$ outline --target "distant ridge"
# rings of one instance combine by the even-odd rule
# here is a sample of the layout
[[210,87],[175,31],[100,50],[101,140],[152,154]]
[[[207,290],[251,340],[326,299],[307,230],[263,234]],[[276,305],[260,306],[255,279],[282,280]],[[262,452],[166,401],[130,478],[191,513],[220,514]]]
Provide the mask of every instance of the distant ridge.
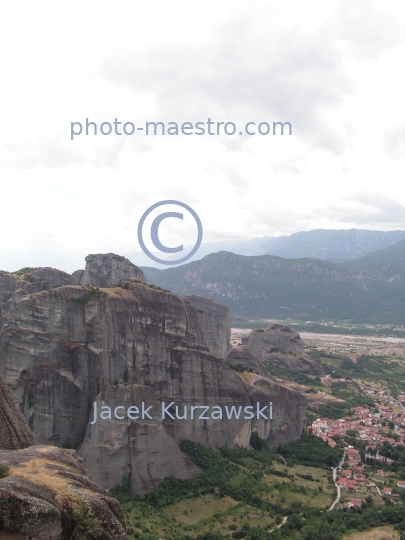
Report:
[[[356,259],[375,251],[383,249],[405,239],[405,230],[390,231],[388,232],[357,229],[338,230],[330,229],[318,229],[314,230],[294,233],[289,236],[266,236],[247,240],[237,239],[212,242],[203,242],[199,250],[189,261],[201,260],[206,255],[223,250],[242,255],[254,256],[267,254],[288,258],[297,258],[308,257],[337,262]],[[44,249],[26,250],[4,250],[0,250],[0,269],[5,271],[14,272],[25,266],[29,260],[32,267],[52,267],[71,273],[80,268],[87,253],[66,254]],[[138,266],[153,266],[164,270],[165,266],[153,263],[143,252],[130,251],[122,254]]]
[[[400,241],[405,239],[405,230],[389,231],[389,232],[358,229],[317,229],[313,230],[294,233],[289,236],[267,236],[250,239],[245,241],[235,240],[212,242],[204,242],[196,254],[191,258],[189,262],[200,260],[207,255],[221,251],[226,251],[241,255],[251,256],[272,255],[293,259],[304,258],[313,258],[335,262],[357,259],[372,252],[386,248]],[[127,253],[126,257],[139,266],[148,264],[145,254]],[[151,263],[155,267],[164,269],[163,265]]]
[[252,318],[279,319],[292,318],[303,320],[343,319],[360,322],[404,324],[405,316],[405,240],[355,261],[346,262],[345,266],[314,258],[288,259],[270,255],[256,256],[245,256],[222,251],[208,255],[202,259],[179,267],[162,270],[146,267],[142,268],[148,281],[182,295],[196,294],[209,297],[228,305],[232,318]]
[[372,281],[375,283],[390,283],[405,284],[405,240],[403,240],[385,249],[376,251],[356,260],[341,262],[340,264],[362,279]]
[[286,258],[316,258],[324,260],[335,259],[351,260],[356,259],[375,251],[384,249],[400,241],[405,239],[405,231],[400,230],[387,232],[356,229],[341,230],[327,229],[316,229],[314,230],[294,233],[288,236],[256,238],[235,246],[232,251],[238,254],[249,255],[274,255]]

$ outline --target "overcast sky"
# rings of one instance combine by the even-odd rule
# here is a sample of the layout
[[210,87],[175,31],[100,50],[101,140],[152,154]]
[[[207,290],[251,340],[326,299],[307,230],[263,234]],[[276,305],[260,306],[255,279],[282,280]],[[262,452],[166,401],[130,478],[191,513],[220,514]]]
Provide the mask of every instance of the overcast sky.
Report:
[[[1,211],[0,268],[13,271],[23,258],[26,265],[62,266],[70,271],[77,267],[76,260],[86,254],[102,252],[128,253],[140,250],[136,234],[139,218],[150,205],[165,199],[177,199],[191,206],[202,219],[205,242],[287,234],[317,228],[405,229],[405,186],[404,163],[405,137],[405,76],[405,5],[403,1],[255,1],[221,0],[198,2],[168,0],[107,2],[98,1],[23,1],[3,5],[0,26],[1,55],[0,150]],[[86,117],[98,123],[117,119],[141,125],[146,121],[181,122],[214,121],[234,122],[239,127],[248,122],[291,122],[292,136],[144,136],[82,136],[70,141],[70,121],[84,122]],[[194,229],[166,219],[161,228],[162,240],[174,244],[193,242]]]

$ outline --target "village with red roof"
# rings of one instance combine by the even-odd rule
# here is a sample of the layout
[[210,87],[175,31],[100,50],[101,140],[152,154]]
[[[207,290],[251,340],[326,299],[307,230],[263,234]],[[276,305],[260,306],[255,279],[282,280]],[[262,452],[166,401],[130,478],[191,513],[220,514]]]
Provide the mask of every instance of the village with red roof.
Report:
[[[373,405],[352,407],[352,415],[337,419],[321,418],[314,421],[306,428],[309,432],[323,440],[332,448],[336,447],[340,440],[344,441],[344,456],[341,466],[337,467],[335,484],[340,494],[341,507],[352,508],[361,507],[362,503],[360,495],[356,498],[351,498],[352,493],[361,493],[363,499],[371,492],[383,500],[387,498],[394,504],[403,503],[398,494],[405,489],[405,479],[396,477],[396,473],[391,470],[394,460],[384,455],[384,444],[393,447],[405,447],[405,395],[399,395],[397,399],[378,389],[361,381],[355,381],[363,393],[373,396],[377,399]],[[351,446],[344,440],[349,436],[358,443]]]

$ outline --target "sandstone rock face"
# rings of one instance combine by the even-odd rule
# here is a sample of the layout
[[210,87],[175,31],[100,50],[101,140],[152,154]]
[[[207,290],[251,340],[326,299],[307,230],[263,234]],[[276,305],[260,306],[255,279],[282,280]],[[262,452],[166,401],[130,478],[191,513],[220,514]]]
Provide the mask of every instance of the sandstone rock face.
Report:
[[[129,476],[133,493],[144,493],[152,489],[168,474],[185,479],[199,470],[180,452],[177,444],[185,438],[214,447],[224,445],[249,447],[250,435],[254,429],[273,446],[300,436],[306,401],[299,393],[281,387],[267,376],[256,380],[253,373],[237,373],[212,352],[225,356],[229,346],[229,312],[216,302],[195,297],[185,299],[142,282],[143,274],[126,259],[109,254],[88,257],[86,269],[70,277],[55,275],[47,281],[49,289],[45,291],[45,276],[35,290],[29,289],[34,280],[23,275],[23,284],[15,283],[4,275],[4,298],[12,290],[0,335],[0,372],[12,391],[38,442],[44,444],[70,443],[74,448],[81,444],[80,451],[90,471],[104,487],[111,488],[120,483],[123,473]],[[170,410],[205,406],[236,409],[273,403],[274,417],[246,419],[235,413],[221,420],[211,417],[200,419],[198,414],[185,420],[168,416],[164,419],[112,419],[91,424],[94,400],[99,406],[136,406],[145,401],[157,408],[160,404],[174,402]],[[81,285],[61,285],[57,278],[77,282]],[[263,374],[256,359],[250,358],[250,364]],[[111,285],[118,281],[120,286],[103,288],[102,284]],[[87,279],[93,286],[83,285]]]
[[300,393],[282,386],[272,379],[255,374],[250,373],[244,377],[244,387],[252,403],[260,402],[265,404],[265,398],[272,402],[273,410],[273,417],[268,426],[264,426],[264,421],[252,421],[251,431],[258,431],[259,436],[267,440],[272,447],[276,448],[279,442],[286,442],[300,438],[303,427],[303,421],[307,399]]
[[224,358],[231,348],[230,341],[231,330],[230,327],[230,313],[227,307],[213,300],[200,296],[195,295],[185,296],[185,300],[191,304],[197,312],[209,347],[212,354],[219,358]]
[[86,256],[86,266],[85,270],[79,270],[72,275],[74,284],[78,284],[95,287],[106,288],[113,287],[119,284],[120,282],[129,278],[133,278],[143,282],[147,282],[141,269],[124,257],[110,253],[108,254],[94,254]]
[[[163,396],[191,400],[194,395],[209,397],[209,393],[218,391],[218,371],[210,368],[218,362],[210,355],[195,310],[182,299],[172,294],[155,290],[145,285],[134,284],[132,291],[120,288],[100,290],[82,287],[63,287],[25,297],[17,305],[0,335],[0,371],[18,399],[22,410],[39,442],[46,443],[69,440],[75,446],[83,440],[92,403],[100,391],[122,380],[150,386]],[[194,382],[194,369],[198,374]]]
[[4,307],[7,302],[12,296],[16,290],[24,285],[25,281],[20,279],[20,280],[16,278],[9,273],[1,271],[0,274],[0,308],[4,308]]
[[14,308],[17,302],[27,295],[54,288],[66,285],[71,285],[73,281],[70,275],[62,271],[51,268],[25,268],[14,274],[4,272],[0,272],[0,328],[8,315]]
[[84,512],[93,511],[94,517],[87,513],[87,517],[98,529],[98,539],[103,540],[127,540],[124,513],[118,502],[106,491],[98,486],[89,476],[74,451],[45,446],[33,446],[17,452],[13,451],[0,450],[0,461],[9,467],[8,477],[0,479],[0,539],[14,538],[44,540],[69,540],[80,526],[80,520],[75,513],[75,508],[83,508]]
[[[258,402],[261,407],[267,407],[268,415],[272,404],[273,419],[255,418],[248,420],[228,420],[225,415],[222,421],[199,420],[197,416],[191,421],[189,408],[187,420],[176,417],[176,403],[170,409],[175,419],[166,422],[161,419],[162,405],[150,388],[137,385],[120,385],[116,387],[110,387],[97,398],[96,416],[92,413],[84,441],[79,450],[87,469],[99,485],[109,488],[121,483],[123,475],[129,479],[132,493],[141,495],[148,492],[155,487],[168,475],[186,479],[198,473],[199,469],[182,454],[175,443],[175,439],[179,442],[185,438],[212,444],[216,432],[217,444],[221,446],[226,442],[232,446],[250,448],[250,436],[253,431],[257,431],[260,437],[268,440],[271,446],[299,437],[302,431],[306,400],[302,394],[283,387],[273,380],[251,373],[241,373],[238,378],[239,393],[248,399],[242,401],[240,394],[234,401],[236,408],[241,403],[251,405],[256,412]],[[124,411],[136,404],[140,415],[142,402],[153,408],[150,412],[152,418],[129,420]],[[100,413],[105,406],[111,413],[111,419],[100,419]],[[200,428],[214,432],[210,438],[204,437]],[[113,412],[117,406],[122,406],[118,412],[121,419],[115,419]],[[184,416],[184,404],[178,406],[179,416]],[[222,438],[218,437],[218,431],[222,432]],[[223,399],[216,403],[224,403]]]
[[267,371],[263,364],[256,359],[253,355],[248,348],[242,345],[238,345],[230,350],[230,351],[225,358],[225,362],[240,369],[244,368],[244,371],[251,371],[255,373],[271,379],[273,378]]
[[27,425],[24,417],[20,411],[16,400],[9,389],[0,376],[0,448],[10,450],[23,449],[36,443],[33,434]]
[[0,329],[5,321],[7,317],[6,307],[8,300],[12,297],[16,290],[22,287],[24,283],[24,280],[19,280],[14,277],[10,274],[6,272],[1,271],[0,274]]
[[[161,406],[151,388],[134,384],[109,387],[96,399],[97,407],[97,421],[94,425],[89,422],[84,441],[78,453],[83,457],[86,468],[97,483],[104,486],[113,486],[120,485],[124,474],[131,479],[130,488],[133,493],[144,495],[170,475],[185,479],[199,473],[200,469],[183,454],[174,440],[165,430],[160,414]],[[113,412],[117,406],[137,407],[141,413],[142,403],[146,403],[147,407],[151,406],[152,421],[148,417],[132,420],[127,417],[124,410],[117,411],[118,416],[126,416],[124,420],[104,420],[99,417],[102,407],[110,407]],[[94,420],[94,408],[92,414]]]
[[289,327],[277,324],[273,324],[265,330],[254,330],[246,337],[242,339],[242,344],[246,346],[259,361],[264,362],[270,362],[287,369],[321,377],[324,376],[323,368],[304,352],[304,344],[299,335]]

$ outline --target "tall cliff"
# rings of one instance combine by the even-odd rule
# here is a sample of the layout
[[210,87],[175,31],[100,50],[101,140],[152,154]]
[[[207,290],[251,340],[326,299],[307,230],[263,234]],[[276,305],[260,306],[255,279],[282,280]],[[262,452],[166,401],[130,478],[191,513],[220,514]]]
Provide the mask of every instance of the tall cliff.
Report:
[[98,419],[93,425],[94,411],[92,412],[83,443],[80,448],[79,454],[83,457],[86,468],[98,483],[109,488],[122,483],[122,476],[126,477],[133,493],[143,495],[159,485],[161,481],[170,476],[185,479],[199,473],[200,469],[183,454],[174,440],[165,429],[163,421],[158,413],[160,409],[160,404],[155,394],[150,387],[133,384],[129,385],[121,385],[109,387],[96,398],[97,411],[101,411],[102,407],[110,407],[113,412],[117,406],[136,407],[141,411],[143,402],[153,409],[153,421],[147,417],[136,420],[112,421]]
[[224,358],[231,349],[230,338],[231,333],[230,328],[230,313],[228,308],[224,305],[211,299],[196,295],[184,296],[186,301],[190,303],[197,312],[199,318],[204,331],[205,337],[210,350],[213,355],[219,358]]
[[[225,312],[215,303],[198,299],[187,300],[134,278],[125,278],[118,287],[98,288],[80,285],[62,286],[30,294],[20,299],[9,313],[0,333],[0,371],[20,403],[20,407],[40,444],[70,443],[74,447],[83,442],[80,452],[91,472],[104,487],[110,488],[119,483],[124,473],[130,475],[132,492],[143,493],[153,488],[166,474],[183,478],[195,474],[195,467],[184,458],[176,445],[185,438],[213,446],[226,444],[248,447],[251,430],[256,430],[273,445],[298,437],[301,431],[306,399],[296,392],[282,388],[273,381],[258,385],[250,378],[252,374],[239,374],[209,350],[226,351],[229,328]],[[106,407],[114,403],[125,408],[139,404],[142,396],[150,403],[173,402],[181,408],[194,406],[249,407],[273,402],[273,419],[246,419],[241,416],[223,420],[190,418],[186,421],[168,416],[163,419],[110,419],[91,424],[94,402]],[[124,277],[125,272],[118,271],[112,280]],[[197,312],[192,303],[203,308]],[[139,472],[147,464],[147,473]],[[207,325],[207,337],[202,326]]]

